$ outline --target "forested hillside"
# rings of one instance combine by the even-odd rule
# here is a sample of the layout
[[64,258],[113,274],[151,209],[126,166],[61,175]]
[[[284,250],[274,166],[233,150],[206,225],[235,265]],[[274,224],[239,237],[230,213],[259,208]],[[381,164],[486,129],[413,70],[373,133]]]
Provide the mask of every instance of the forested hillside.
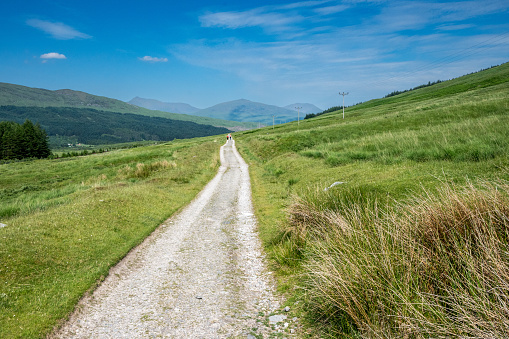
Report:
[[146,140],[164,141],[176,139],[181,139],[229,133],[229,129],[198,124],[191,122],[154,117],[150,117],[136,114],[126,114],[101,111],[89,108],[49,107],[34,107],[0,106],[0,121],[11,121],[22,123],[27,119],[38,122],[47,132],[53,147],[65,144],[68,137],[81,143],[98,145],[102,144],[117,143]]
[[259,124],[252,122],[245,122],[231,121],[191,115],[166,112],[141,107],[115,99],[89,94],[84,92],[65,89],[55,91],[12,84],[0,82],[0,106],[41,107],[60,107],[89,108],[104,111],[142,115],[154,117],[160,117],[168,119],[195,122],[195,123],[230,128],[237,130],[244,130],[256,127]]

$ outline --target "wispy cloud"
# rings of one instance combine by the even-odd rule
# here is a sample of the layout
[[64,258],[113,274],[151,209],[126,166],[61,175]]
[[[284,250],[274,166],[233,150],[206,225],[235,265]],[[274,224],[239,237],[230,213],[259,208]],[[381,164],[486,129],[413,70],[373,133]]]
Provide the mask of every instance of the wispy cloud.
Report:
[[275,12],[268,12],[262,8],[255,9],[241,12],[227,12],[209,13],[200,17],[200,21],[203,27],[220,27],[234,29],[246,27],[255,27],[257,26],[272,29],[277,27],[281,28],[302,20],[302,17],[298,16],[288,16],[284,14]]
[[[479,10],[479,1],[463,1],[456,3],[435,1],[423,2],[404,0],[357,0],[329,1],[325,0],[296,2],[284,5],[270,5],[239,11],[209,13],[199,17],[202,27],[215,27],[230,30],[231,37],[219,40],[197,40],[171,47],[169,51],[178,58],[190,64],[235,74],[246,82],[266,92],[273,88],[275,93],[282,89],[306,88],[311,92],[328,91],[331,87],[356,86],[359,93],[378,90],[385,94],[395,89],[408,88],[430,80],[445,79],[458,75],[477,59],[469,57],[477,52],[471,46],[484,46],[476,43],[475,37],[483,34],[469,19],[483,15],[509,11],[509,5],[506,0],[486,0],[486,7]],[[239,28],[259,27],[270,36],[247,40]],[[455,66],[438,69],[443,63],[435,62],[444,58],[444,53],[454,55]],[[489,37],[482,36],[483,41]],[[382,79],[393,79],[387,82]]]
[[321,7],[315,9],[315,12],[321,15],[326,15],[335,14],[346,10],[351,7],[350,6],[344,5],[337,5],[333,6]]
[[260,27],[271,33],[278,33],[286,31],[298,29],[298,25],[319,15],[326,15],[339,12],[349,7],[346,5],[327,5],[333,3],[337,2],[333,0],[318,0],[316,1],[304,1],[281,5],[271,5],[258,7],[243,11],[212,12],[202,15],[199,19],[203,27],[215,27],[231,29],[236,29],[248,27]]
[[59,22],[54,22],[36,19],[30,19],[26,21],[27,25],[38,29],[50,35],[54,38],[60,40],[83,39],[88,39],[92,37],[84,33],[80,32],[69,26],[63,23]]
[[139,60],[147,62],[157,63],[158,62],[168,62],[168,59],[166,58],[162,58],[147,56],[143,56],[145,57],[140,57]]

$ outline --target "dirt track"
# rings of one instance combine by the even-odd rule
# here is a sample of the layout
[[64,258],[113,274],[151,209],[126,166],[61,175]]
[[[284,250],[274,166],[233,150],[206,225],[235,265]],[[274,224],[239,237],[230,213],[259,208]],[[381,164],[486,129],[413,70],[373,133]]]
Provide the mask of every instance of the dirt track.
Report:
[[267,336],[275,331],[269,327],[267,321],[269,313],[279,309],[279,302],[275,296],[270,274],[265,268],[259,240],[255,231],[256,221],[253,215],[248,168],[236,150],[234,140],[221,147],[221,166],[216,176],[204,189],[193,202],[180,213],[168,220],[141,245],[131,252],[121,263],[111,270],[109,276],[91,296],[84,298],[70,320],[53,336],[65,338],[150,338],[154,337],[173,338],[253,338],[252,334]]

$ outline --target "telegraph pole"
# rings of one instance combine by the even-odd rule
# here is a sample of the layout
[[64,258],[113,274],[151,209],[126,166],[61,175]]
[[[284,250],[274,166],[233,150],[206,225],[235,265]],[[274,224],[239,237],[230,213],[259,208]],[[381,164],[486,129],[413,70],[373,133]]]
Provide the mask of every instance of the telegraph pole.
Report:
[[345,95],[347,95],[350,93],[346,92],[347,93],[343,92],[342,93],[340,92],[339,91],[339,95],[342,95],[343,97],[343,103],[342,107],[343,111],[343,120],[344,118],[344,99]]
[[300,123],[300,109],[302,109],[302,107],[295,107],[296,110],[297,108],[298,114],[298,126]]
[[274,128],[274,121],[275,115],[272,115],[273,121],[273,130]]

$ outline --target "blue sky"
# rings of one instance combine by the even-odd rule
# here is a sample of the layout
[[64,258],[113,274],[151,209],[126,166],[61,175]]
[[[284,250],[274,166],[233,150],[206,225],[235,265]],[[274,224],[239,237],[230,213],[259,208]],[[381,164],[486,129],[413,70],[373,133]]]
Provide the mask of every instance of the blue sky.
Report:
[[0,81],[51,90],[67,88],[127,101],[136,96],[170,102],[185,102],[202,109],[223,102],[242,98],[282,106],[298,102],[310,102],[323,109],[342,104],[338,92],[350,92],[345,98],[346,105],[381,97],[395,90],[404,90],[430,81],[445,80],[509,61],[509,0],[459,1],[381,1],[373,0],[249,1],[194,0],[178,1],[131,1],[7,0],[0,5]]

